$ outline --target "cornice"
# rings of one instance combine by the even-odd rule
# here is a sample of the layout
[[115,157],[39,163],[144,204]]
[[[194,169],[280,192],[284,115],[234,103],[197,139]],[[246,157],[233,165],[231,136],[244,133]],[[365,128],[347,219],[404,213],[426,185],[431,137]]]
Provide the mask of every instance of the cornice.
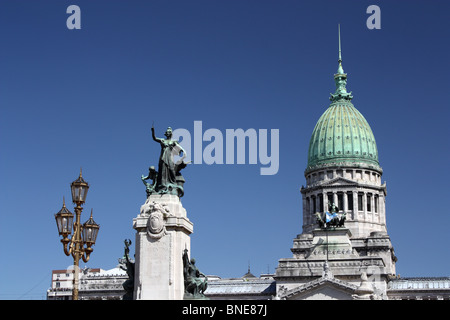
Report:
[[[383,191],[386,195],[386,185],[385,183],[381,185],[376,185],[358,182],[356,181],[341,177],[337,177],[332,179],[319,181],[311,185],[306,187],[302,186],[300,190],[301,193],[305,193],[313,191],[319,189],[323,189],[324,187],[331,188],[351,187],[358,188],[363,188],[374,189],[379,191]],[[343,184],[334,184],[337,182],[341,182]]]

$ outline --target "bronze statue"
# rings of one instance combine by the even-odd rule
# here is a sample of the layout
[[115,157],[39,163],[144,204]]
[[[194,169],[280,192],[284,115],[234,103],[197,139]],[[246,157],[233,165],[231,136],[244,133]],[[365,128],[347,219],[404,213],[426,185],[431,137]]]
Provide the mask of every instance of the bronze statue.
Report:
[[124,255],[125,259],[119,259],[119,262],[124,262],[120,260],[125,260],[125,268],[121,263],[120,267],[121,269],[126,271],[128,275],[128,278],[122,285],[126,292],[123,296],[123,300],[133,300],[134,284],[134,283],[135,262],[129,259],[129,246],[133,243],[128,239],[124,240],[125,246],[125,253]]
[[207,288],[207,276],[201,273],[195,265],[195,260],[193,257],[189,262],[188,252],[185,248],[183,255],[183,268],[185,288],[185,298],[196,299],[205,299],[204,293]]
[[[147,197],[155,190],[157,180],[157,176],[158,174],[154,167],[155,166],[150,166],[148,175],[145,177],[143,174],[141,177],[142,182],[143,180],[144,185],[146,185],[146,189]],[[153,180],[151,184],[146,182],[146,180],[150,180],[149,179]]]
[[[152,137],[154,141],[159,143],[161,147],[161,151],[159,159],[158,170],[157,172],[152,165],[149,169],[149,173],[146,177],[142,174],[141,179],[146,186],[147,197],[152,194],[174,194],[180,197],[184,195],[184,191],[183,186],[185,181],[180,172],[187,164],[182,161],[186,156],[186,152],[176,140],[172,140],[172,128],[168,127],[164,135],[167,138],[156,138],[154,126],[151,129],[152,133]],[[174,162],[173,156],[182,154],[183,155],[181,159],[175,163]],[[153,180],[151,184],[145,181],[149,179]]]
[[325,212],[323,216],[318,212],[315,213],[316,219],[318,224],[320,228],[341,227],[343,227],[346,219],[346,213],[340,214],[338,212],[339,210],[337,206],[333,203],[329,205],[329,211],[331,212]]

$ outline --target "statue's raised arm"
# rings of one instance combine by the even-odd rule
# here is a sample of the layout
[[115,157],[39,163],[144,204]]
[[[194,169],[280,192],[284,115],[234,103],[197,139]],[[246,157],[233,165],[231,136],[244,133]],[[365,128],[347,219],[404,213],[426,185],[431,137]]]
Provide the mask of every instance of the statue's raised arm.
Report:
[[162,143],[160,142],[164,139],[158,138],[156,137],[155,133],[155,129],[153,125],[152,124],[151,133],[152,131],[152,136],[153,140],[159,143]]

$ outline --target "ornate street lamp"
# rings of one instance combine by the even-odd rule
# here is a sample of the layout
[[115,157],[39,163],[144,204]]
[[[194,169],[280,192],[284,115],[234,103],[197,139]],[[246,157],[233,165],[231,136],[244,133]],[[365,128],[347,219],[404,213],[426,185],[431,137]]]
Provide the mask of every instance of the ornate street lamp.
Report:
[[72,213],[66,208],[65,203],[64,196],[63,199],[63,206],[61,209],[55,216],[56,221],[59,234],[60,235],[64,237],[62,238],[66,238],[71,234],[73,225],[73,213]]
[[74,203],[78,204],[76,205],[78,206],[85,203],[86,198],[89,187],[88,183],[83,179],[81,168],[80,170],[80,174],[78,178],[79,179],[77,179],[71,183],[71,188],[73,204]]
[[87,251],[91,251],[91,253],[93,249],[90,247],[95,244],[97,236],[99,230],[99,226],[93,219],[92,213],[93,211],[91,208],[91,213],[90,217],[83,225],[82,230],[82,234],[83,242],[88,247],[84,250]]
[[[64,238],[61,241],[63,245],[64,252],[67,256],[72,255],[74,262],[74,273],[72,297],[73,300],[78,300],[79,263],[80,258],[86,263],[88,261],[93,249],[92,247],[95,243],[100,226],[93,220],[91,209],[91,216],[82,226],[80,221],[82,209],[81,205],[85,203],[86,198],[89,187],[88,183],[83,179],[81,169],[80,172],[80,177],[71,183],[72,201],[76,204],[75,211],[76,218],[75,223],[73,221],[74,215],[66,208],[64,198],[63,199],[63,206],[59,212],[55,216],[59,234]],[[73,228],[74,232],[71,238],[69,239]]]

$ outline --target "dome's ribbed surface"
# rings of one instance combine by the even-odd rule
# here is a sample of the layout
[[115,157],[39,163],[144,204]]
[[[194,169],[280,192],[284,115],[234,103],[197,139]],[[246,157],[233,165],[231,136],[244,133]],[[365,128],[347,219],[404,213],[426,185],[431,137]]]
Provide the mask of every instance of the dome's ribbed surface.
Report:
[[341,166],[359,166],[371,168],[381,171],[378,160],[378,155],[376,143],[373,133],[368,123],[361,113],[357,110],[349,100],[339,100],[332,103],[319,119],[313,131],[309,146],[307,171],[326,166],[332,166],[336,165]]

